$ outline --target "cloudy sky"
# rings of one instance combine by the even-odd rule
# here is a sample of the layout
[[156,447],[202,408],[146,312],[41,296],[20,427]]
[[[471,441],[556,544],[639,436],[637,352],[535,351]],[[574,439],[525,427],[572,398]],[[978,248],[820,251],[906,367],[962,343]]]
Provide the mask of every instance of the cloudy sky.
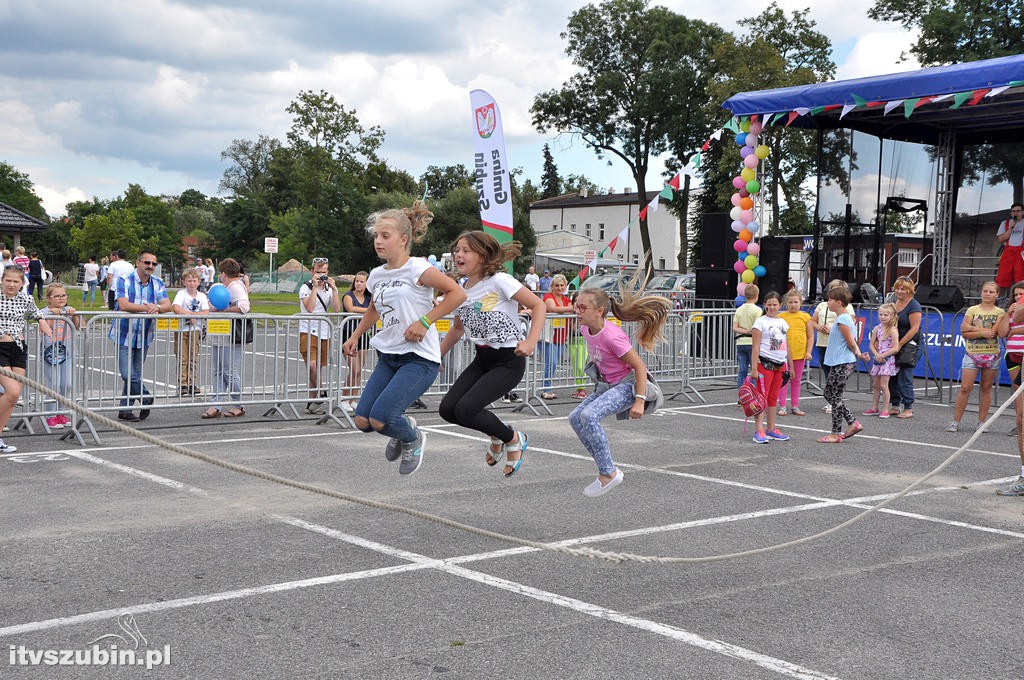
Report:
[[[509,0],[500,3],[436,0],[414,3],[389,3],[378,0],[209,0],[48,0],[44,2],[0,1],[0,158],[29,175],[51,216],[61,215],[67,201],[118,196],[133,181],[154,194],[178,194],[189,187],[214,195],[225,167],[219,155],[233,139],[254,139],[261,134],[283,139],[291,121],[285,109],[301,90],[328,90],[366,125],[381,125],[387,136],[381,153],[391,165],[417,176],[429,165],[472,164],[470,89],[489,90],[502,109],[510,161],[535,180],[540,178],[543,143],[550,142],[560,174],[583,173],[603,187],[631,187],[631,176],[624,164],[605,165],[576,140],[540,135],[530,125],[529,109],[536,94],[559,86],[574,72],[559,35],[571,13],[586,3],[568,0]],[[777,0],[786,11],[812,6],[811,16],[834,45],[839,79],[915,69],[915,63],[897,63],[911,37],[894,25],[874,23],[865,16],[872,0]],[[736,30],[735,19],[757,14],[762,6],[706,0],[664,0],[657,2],[677,12]]]

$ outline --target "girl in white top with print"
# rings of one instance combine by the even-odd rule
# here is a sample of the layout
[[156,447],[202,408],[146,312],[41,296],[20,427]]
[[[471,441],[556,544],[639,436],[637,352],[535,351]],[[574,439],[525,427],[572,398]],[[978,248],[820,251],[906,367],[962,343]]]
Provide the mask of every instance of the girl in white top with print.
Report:
[[[513,277],[499,270],[504,263],[520,256],[519,242],[513,242],[502,245],[492,236],[482,231],[471,231],[460,234],[451,250],[456,270],[465,277],[466,301],[456,309],[454,322],[441,345],[442,356],[465,335],[476,347],[475,358],[456,380],[441,402],[439,413],[446,421],[488,434],[491,441],[484,461],[493,467],[503,456],[507,458],[503,473],[507,477],[513,475],[522,464],[528,444],[528,436],[511,428],[486,407],[517,386],[525,373],[526,357],[532,355],[543,328],[546,309],[545,303]],[[528,335],[524,339],[518,315],[520,305],[531,310],[532,318]]]
[[[373,298],[361,321],[343,346],[344,355],[352,357],[359,351],[359,338],[380,320],[381,328],[369,342],[378,351],[378,360],[355,409],[355,426],[365,432],[376,431],[389,438],[384,458],[391,463],[401,457],[399,474],[410,474],[417,470],[422,460],[425,437],[413,419],[405,416],[404,411],[426,391],[435,380],[440,366],[439,338],[434,322],[450,313],[465,300],[466,294],[455,282],[422,258],[410,256],[411,244],[422,240],[434,215],[418,200],[412,208],[381,211],[369,215],[367,229],[372,235],[376,252],[385,264],[372,270],[366,284]],[[435,288],[445,299],[435,307],[433,301]]]

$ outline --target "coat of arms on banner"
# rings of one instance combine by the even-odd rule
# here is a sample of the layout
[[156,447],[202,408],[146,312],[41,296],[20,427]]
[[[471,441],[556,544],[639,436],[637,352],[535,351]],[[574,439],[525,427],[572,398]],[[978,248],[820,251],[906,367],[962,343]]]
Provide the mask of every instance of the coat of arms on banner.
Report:
[[485,106],[476,109],[475,114],[476,126],[480,137],[485,139],[490,137],[494,132],[496,125],[496,113],[494,103],[490,103]]

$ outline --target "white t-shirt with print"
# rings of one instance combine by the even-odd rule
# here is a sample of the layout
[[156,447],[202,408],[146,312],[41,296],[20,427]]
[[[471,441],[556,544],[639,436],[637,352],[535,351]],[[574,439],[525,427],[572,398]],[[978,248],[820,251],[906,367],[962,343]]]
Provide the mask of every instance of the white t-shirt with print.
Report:
[[[176,294],[171,305],[177,305],[189,312],[195,312],[199,311],[210,310],[210,305],[206,294],[198,291],[195,296],[190,295],[186,289],[181,289]],[[179,330],[184,331],[189,330],[189,331],[201,328],[201,321],[195,317],[179,317]]]
[[488,346],[494,348],[513,348],[525,337],[518,316],[519,303],[511,298],[523,288],[523,284],[511,276],[503,272],[498,272],[493,275],[485,278],[466,290],[467,300],[454,311],[461,321],[465,331],[465,337],[475,344]]
[[[322,289],[311,289],[312,281],[304,283],[300,288],[299,295],[300,318],[298,326],[299,333],[308,333],[317,336],[321,339],[331,339],[331,324],[326,321],[313,321],[303,317],[307,315],[325,315],[330,313],[330,307],[335,290],[328,286]],[[314,294],[316,298],[312,311],[307,311],[304,300]]]
[[441,362],[439,336],[433,324],[427,331],[421,342],[407,342],[404,336],[405,330],[433,309],[433,289],[420,284],[419,280],[425,271],[433,267],[425,258],[411,256],[401,268],[389,269],[385,266],[374,268],[367,279],[367,290],[371,293],[373,304],[380,317],[381,329],[370,339],[370,344],[382,353],[399,355],[411,352],[437,363]]
[[789,326],[786,321],[778,317],[760,316],[752,327],[761,331],[761,341],[758,350],[760,356],[779,363],[787,363],[788,353],[787,339]]

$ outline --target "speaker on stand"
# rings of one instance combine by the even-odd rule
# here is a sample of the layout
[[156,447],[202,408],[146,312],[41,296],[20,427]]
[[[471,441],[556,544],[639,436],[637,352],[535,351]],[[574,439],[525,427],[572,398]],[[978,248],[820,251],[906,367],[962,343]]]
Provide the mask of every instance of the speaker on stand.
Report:
[[704,213],[702,217],[701,236],[701,267],[727,268],[731,269],[736,258],[736,253],[732,246],[736,236],[731,229],[731,219],[728,213]]
[[760,251],[758,257],[759,264],[765,267],[767,273],[756,281],[763,299],[765,293],[772,291],[785,295],[789,278],[789,240],[782,238],[766,237],[759,240]]
[[948,285],[919,285],[916,290],[915,297],[921,305],[933,307],[943,311],[958,311],[964,307],[965,301],[964,295],[958,286]]
[[695,287],[695,299],[735,300],[738,275],[732,267],[701,267],[696,270]]

